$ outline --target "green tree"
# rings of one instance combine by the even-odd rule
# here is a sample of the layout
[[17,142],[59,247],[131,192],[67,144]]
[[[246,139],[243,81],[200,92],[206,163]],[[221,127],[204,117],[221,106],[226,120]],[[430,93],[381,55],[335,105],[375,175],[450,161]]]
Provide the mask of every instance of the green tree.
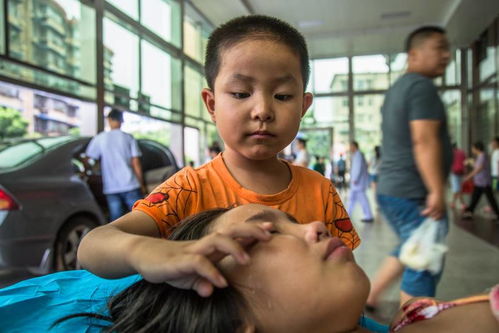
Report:
[[28,121],[21,117],[20,112],[12,108],[0,107],[0,141],[9,138],[22,137],[27,134]]

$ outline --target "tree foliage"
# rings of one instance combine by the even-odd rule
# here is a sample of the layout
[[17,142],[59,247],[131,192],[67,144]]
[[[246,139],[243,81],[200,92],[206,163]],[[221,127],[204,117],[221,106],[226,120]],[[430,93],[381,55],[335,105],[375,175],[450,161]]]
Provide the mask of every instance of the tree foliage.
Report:
[[11,108],[5,107],[0,107],[0,140],[11,138],[22,137],[26,135],[28,126],[28,121],[24,119],[19,111]]

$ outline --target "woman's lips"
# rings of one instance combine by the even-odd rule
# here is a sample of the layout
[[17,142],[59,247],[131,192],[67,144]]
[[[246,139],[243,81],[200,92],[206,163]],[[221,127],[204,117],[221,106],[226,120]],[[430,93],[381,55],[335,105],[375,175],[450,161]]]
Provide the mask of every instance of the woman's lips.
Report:
[[346,255],[351,254],[351,251],[339,238],[335,237],[329,240],[326,249],[325,256],[325,260],[329,260],[338,257],[342,257]]

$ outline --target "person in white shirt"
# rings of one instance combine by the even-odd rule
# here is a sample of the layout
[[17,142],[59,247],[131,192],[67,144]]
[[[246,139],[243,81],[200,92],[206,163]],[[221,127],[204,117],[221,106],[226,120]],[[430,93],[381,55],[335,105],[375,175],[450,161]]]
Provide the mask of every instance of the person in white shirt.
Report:
[[297,143],[296,147],[298,151],[295,159],[293,163],[294,165],[301,166],[307,168],[310,162],[310,158],[308,152],[306,148],[306,140],[303,138],[297,138]]

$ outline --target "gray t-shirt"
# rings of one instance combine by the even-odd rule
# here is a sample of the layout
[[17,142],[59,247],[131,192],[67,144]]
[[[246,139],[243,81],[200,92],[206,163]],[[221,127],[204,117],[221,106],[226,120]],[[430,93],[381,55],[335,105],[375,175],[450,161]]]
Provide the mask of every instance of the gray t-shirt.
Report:
[[391,87],[387,93],[381,110],[382,114],[382,162],[380,166],[379,175],[378,193],[396,197],[421,199],[426,197],[427,191],[417,168],[414,157],[410,126],[411,121],[424,119],[441,121],[439,135],[442,146],[444,175],[446,179],[451,168],[452,158],[452,150],[448,130],[445,110],[436,88],[430,79],[417,73],[406,73]]

